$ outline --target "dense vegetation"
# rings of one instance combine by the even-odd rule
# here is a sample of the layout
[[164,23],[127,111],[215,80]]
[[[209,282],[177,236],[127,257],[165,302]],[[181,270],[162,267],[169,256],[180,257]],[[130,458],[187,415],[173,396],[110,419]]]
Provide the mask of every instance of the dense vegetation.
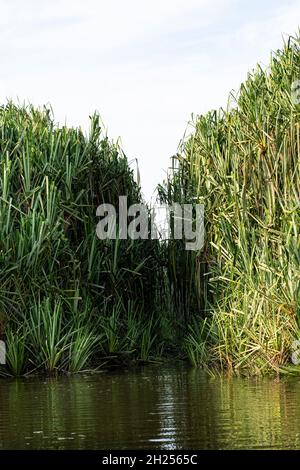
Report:
[[164,348],[165,336],[170,336],[169,320],[165,314],[162,320],[158,307],[163,291],[159,284],[163,276],[163,259],[158,242],[143,240],[99,240],[96,236],[96,207],[103,202],[118,205],[118,195],[128,195],[128,205],[141,201],[140,191],[126,158],[118,145],[113,143],[102,133],[97,115],[91,116],[91,129],[87,138],[80,129],[55,126],[50,110],[19,106],[9,103],[0,108],[0,297],[1,334],[6,343],[7,353],[7,366],[2,368],[2,373],[20,374],[35,371],[78,371],[91,367],[96,368],[105,363],[121,362],[131,360],[149,360],[151,355],[159,355]]
[[167,245],[156,240],[99,240],[96,236],[96,208],[103,202],[118,205],[118,195],[128,195],[128,205],[143,201],[126,157],[119,146],[109,140],[102,130],[97,115],[91,116],[91,127],[88,137],[79,129],[60,127],[54,123],[50,109],[17,106],[11,103],[0,107],[0,337],[6,340],[7,364],[0,369],[0,373],[17,375],[33,372],[77,371],[122,363],[143,362],[169,355],[188,358],[191,363],[221,370],[256,373],[270,371],[283,372],[290,361],[293,341],[300,338],[299,319],[300,283],[300,166],[300,106],[293,101],[291,94],[292,83],[300,77],[300,38],[291,38],[283,48],[272,55],[270,66],[266,71],[259,67],[251,73],[236,95],[230,95],[230,107],[195,118],[193,134],[182,142],[179,153],[173,159],[173,169],[167,181],[159,187],[160,200],[169,203],[202,203],[205,207],[205,247],[199,252],[185,250],[184,240],[171,240]]
[[[269,68],[265,71],[259,66],[251,73],[236,95],[230,97],[228,110],[221,109],[195,118],[193,135],[182,143],[181,153],[174,158],[174,170],[167,184],[160,189],[162,198],[168,201],[191,201],[196,195],[198,203],[205,203],[206,245],[202,253],[188,253],[179,249],[181,245],[178,241],[170,246],[170,257],[176,260],[170,279],[185,299],[192,299],[196,321],[186,338],[185,349],[193,364],[206,364],[223,369],[256,373],[270,370],[281,371],[290,360],[293,340],[299,338],[300,224],[300,108],[291,97],[292,82],[300,78],[300,38],[290,38],[283,48],[272,55]],[[184,286],[181,278],[185,272]]]

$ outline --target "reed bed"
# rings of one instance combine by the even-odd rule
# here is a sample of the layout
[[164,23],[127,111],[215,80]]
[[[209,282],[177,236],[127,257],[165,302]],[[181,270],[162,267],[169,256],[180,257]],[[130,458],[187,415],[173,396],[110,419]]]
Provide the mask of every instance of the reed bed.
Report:
[[180,288],[180,273],[185,272],[185,284],[177,294],[193,300],[189,310],[196,322],[185,337],[184,348],[191,362],[242,373],[280,372],[291,360],[292,342],[299,338],[300,224],[300,106],[294,102],[291,95],[292,83],[300,78],[300,36],[287,40],[282,49],[272,54],[269,66],[266,70],[259,66],[250,73],[237,94],[231,94],[228,107],[193,119],[193,134],[182,142],[179,153],[173,160],[172,171],[166,185],[161,187],[162,198],[170,202],[178,200],[191,201],[193,197],[205,205],[206,242],[201,253],[183,253],[178,261],[181,244],[177,241],[171,249],[170,270],[172,274],[170,279],[174,289]]
[[74,372],[91,368],[96,369],[104,363],[115,361],[123,355],[137,361],[149,360],[161,350],[163,338],[154,331],[160,316],[157,301],[161,263],[160,248],[158,243],[141,240],[99,240],[96,236],[96,207],[103,202],[118,205],[118,195],[127,195],[129,205],[141,201],[141,194],[126,157],[118,145],[110,141],[102,128],[97,114],[91,117],[89,135],[84,135],[81,129],[55,125],[50,108],[36,109],[31,106],[17,106],[10,102],[0,108],[0,289],[1,339],[5,339],[7,351],[7,366],[1,368],[2,373],[18,375],[33,372],[55,373],[59,371]]
[[168,356],[186,358],[194,365],[216,370],[245,374],[300,372],[297,366],[290,367],[294,339],[300,339],[299,319],[300,281],[300,158],[300,106],[292,100],[292,83],[300,77],[300,38],[289,38],[283,49],[272,54],[269,68],[265,70],[259,66],[251,72],[237,94],[230,96],[229,107],[194,118],[192,135],[182,141],[178,154],[172,158],[172,167],[167,181],[159,187],[160,200],[169,203],[202,203],[205,207],[205,247],[199,252],[185,251],[184,240],[171,240],[167,243],[151,240],[99,240],[95,234],[97,206],[103,202],[118,205],[118,195],[128,195],[128,205],[142,201],[139,185],[135,182],[127,159],[119,145],[110,141],[101,127],[99,115],[92,116],[89,135],[84,135],[80,128],[61,127],[55,124],[50,108],[36,109],[30,106],[17,106],[10,102],[0,108],[0,336],[6,343],[8,365],[0,368],[0,375],[20,375],[35,372],[70,373],[123,364],[142,363]]

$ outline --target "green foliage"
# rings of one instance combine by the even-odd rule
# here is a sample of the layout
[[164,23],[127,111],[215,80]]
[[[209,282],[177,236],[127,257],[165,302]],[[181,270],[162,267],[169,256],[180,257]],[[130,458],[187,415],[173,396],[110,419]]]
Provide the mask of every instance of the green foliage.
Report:
[[16,376],[21,376],[25,368],[27,356],[26,344],[27,338],[27,332],[25,327],[19,327],[16,331],[9,325],[6,330],[6,357],[7,367],[10,374]]
[[127,159],[118,145],[110,141],[101,129],[99,115],[92,116],[89,135],[84,135],[80,128],[60,127],[54,123],[50,110],[15,105],[10,102],[0,108],[0,333],[7,345],[7,367],[0,372],[18,375],[35,370],[49,373],[72,372],[100,367],[104,361],[149,361],[162,354],[184,354],[192,364],[239,372],[260,373],[270,371],[282,372],[289,361],[293,339],[299,338],[300,222],[300,108],[291,98],[292,82],[300,77],[300,46],[298,37],[289,39],[282,50],[273,54],[268,71],[258,67],[250,73],[237,94],[230,97],[228,108],[195,117],[193,134],[182,142],[180,151],[172,160],[172,169],[166,184],[159,186],[160,200],[169,203],[200,203],[205,205],[205,246],[201,252],[185,251],[185,240],[171,240],[168,244],[150,240],[99,240],[95,235],[97,206],[104,202],[118,206],[119,195],[127,195],[129,205],[142,201],[139,187],[134,181]]
[[99,115],[92,116],[89,135],[85,136],[80,128],[60,127],[54,123],[51,112],[48,108],[36,109],[31,106],[17,106],[10,102],[0,108],[0,299],[1,324],[0,328],[8,347],[8,370],[16,376],[33,370],[54,373],[61,371],[78,371],[90,366],[97,367],[103,362],[100,357],[103,352],[113,352],[136,347],[134,327],[128,316],[127,306],[134,301],[137,309],[146,315],[155,311],[160,268],[159,247],[157,242],[138,240],[99,240],[96,236],[96,209],[102,202],[118,205],[118,195],[127,195],[129,205],[142,201],[139,188],[133,178],[133,173],[119,145],[109,141],[101,129]]
[[[269,68],[265,71],[259,66],[250,74],[236,96],[231,96],[228,110],[211,111],[205,116],[198,116],[193,123],[195,132],[182,143],[181,154],[174,159],[174,170],[166,186],[161,188],[162,199],[190,202],[193,197],[205,206],[205,246],[201,253],[181,253],[182,245],[175,240],[171,248],[169,268],[172,287],[179,298],[184,296],[192,301],[189,311],[200,325],[206,317],[213,333],[203,341],[202,333],[189,334],[185,343],[186,351],[193,364],[207,361],[207,350],[211,362],[222,368],[238,371],[244,369],[255,373],[271,369],[276,371],[290,359],[291,345],[298,332],[300,262],[299,249],[300,205],[299,201],[300,187],[300,108],[291,98],[292,82],[300,77],[300,46],[298,37],[289,39],[282,50],[273,54]],[[180,284],[183,272],[185,285]]]
[[63,367],[63,358],[64,352],[68,349],[70,341],[71,329],[64,326],[63,319],[62,302],[59,300],[51,301],[52,299],[46,298],[41,302],[34,304],[30,310],[27,321],[28,329],[28,333],[27,340],[30,345],[33,359],[35,364],[45,369],[48,373],[52,373],[56,370]]

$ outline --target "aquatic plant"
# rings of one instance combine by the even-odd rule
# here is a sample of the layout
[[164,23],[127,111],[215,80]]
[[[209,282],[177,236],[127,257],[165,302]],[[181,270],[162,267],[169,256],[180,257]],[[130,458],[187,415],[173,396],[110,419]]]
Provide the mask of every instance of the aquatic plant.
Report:
[[[290,360],[292,340],[298,337],[300,260],[299,256],[300,190],[300,107],[292,96],[292,84],[300,75],[300,37],[291,37],[280,51],[274,52],[267,70],[259,66],[252,71],[236,95],[231,95],[229,108],[210,112],[206,115],[196,117],[193,122],[193,133],[182,142],[179,155],[174,158],[173,170],[165,187],[161,186],[161,197],[170,201],[183,200],[189,202],[192,197],[205,205],[206,242],[201,253],[182,252],[180,242],[174,242],[171,248],[169,268],[173,291],[179,290],[177,297],[192,299],[189,309],[200,324],[206,317],[212,333],[203,341],[202,333],[189,333],[184,344],[192,363],[202,363],[205,350],[205,360],[225,369],[261,372],[271,369],[277,371]],[[184,271],[184,286],[179,276]],[[180,265],[175,261],[180,252]]]
[[[7,373],[14,376],[20,376],[24,372],[26,365],[28,352],[26,348],[27,335],[27,331],[25,325],[21,326],[17,329],[12,328],[9,324],[6,329],[6,353]],[[2,373],[4,372],[2,369]]]
[[119,195],[127,195],[129,205],[141,201],[140,189],[133,177],[133,172],[126,157],[117,143],[109,142],[97,113],[91,117],[89,134],[85,135],[80,128],[61,127],[54,122],[51,109],[19,105],[9,102],[0,108],[0,289],[1,332],[8,345],[8,369],[15,374],[32,370],[52,372],[63,371],[78,371],[95,361],[94,368],[103,362],[98,358],[105,348],[103,339],[106,334],[108,352],[122,349],[123,340],[113,343],[112,324],[108,330],[107,312],[111,310],[113,318],[119,310],[118,321],[124,330],[127,317],[127,305],[134,301],[145,316],[156,309],[159,267],[158,243],[144,240],[99,240],[96,236],[96,208],[103,202],[117,205]]

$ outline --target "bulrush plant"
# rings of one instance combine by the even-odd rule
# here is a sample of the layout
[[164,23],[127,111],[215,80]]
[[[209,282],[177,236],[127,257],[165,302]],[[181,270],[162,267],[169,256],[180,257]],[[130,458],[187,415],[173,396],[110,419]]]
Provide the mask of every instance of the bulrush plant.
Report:
[[[186,286],[190,283],[192,295],[196,292],[198,300],[194,301],[194,315],[200,326],[205,318],[209,326],[209,334],[203,334],[201,326],[186,336],[185,348],[192,362],[200,364],[206,363],[223,369],[246,373],[260,373],[272,370],[278,372],[291,362],[291,349],[293,341],[299,337],[299,292],[300,270],[299,244],[300,204],[300,106],[292,95],[294,81],[300,79],[300,50],[299,37],[288,39],[283,49],[272,54],[269,68],[265,71],[259,66],[251,73],[236,95],[230,97],[230,105],[227,110],[211,111],[207,115],[198,117],[193,121],[194,133],[182,142],[180,155],[176,159],[176,167],[163,190],[170,200],[175,200],[179,192],[187,201],[191,194],[205,206],[206,247],[199,253],[185,254],[181,261],[189,274]],[[173,275],[171,281],[176,289],[180,286]],[[169,269],[176,273],[172,264]]]

